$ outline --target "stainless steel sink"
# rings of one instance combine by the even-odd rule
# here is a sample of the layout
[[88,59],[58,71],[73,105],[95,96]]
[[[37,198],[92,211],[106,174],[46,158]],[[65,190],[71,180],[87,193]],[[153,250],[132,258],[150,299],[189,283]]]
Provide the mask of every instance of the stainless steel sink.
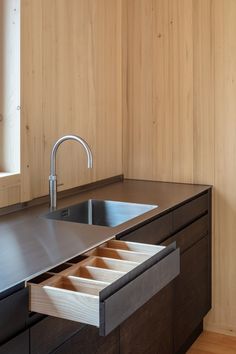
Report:
[[49,213],[45,215],[46,218],[51,219],[79,223],[112,227],[117,226],[121,224],[145,213],[159,206],[154,205],[131,203],[121,202],[117,201],[101,200],[96,200],[90,199],[75,205],[65,208],[54,211]]

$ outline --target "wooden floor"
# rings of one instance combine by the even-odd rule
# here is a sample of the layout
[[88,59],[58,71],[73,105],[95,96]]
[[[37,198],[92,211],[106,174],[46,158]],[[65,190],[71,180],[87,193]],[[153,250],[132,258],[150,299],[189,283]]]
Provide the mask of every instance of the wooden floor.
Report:
[[231,336],[214,333],[205,331],[201,335],[193,345],[187,353],[188,354],[236,354],[236,337],[231,337]]

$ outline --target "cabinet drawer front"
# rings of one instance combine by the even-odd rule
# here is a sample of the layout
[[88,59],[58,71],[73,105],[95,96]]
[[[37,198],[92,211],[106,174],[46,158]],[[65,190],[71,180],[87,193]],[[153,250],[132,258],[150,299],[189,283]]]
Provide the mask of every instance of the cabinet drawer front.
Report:
[[175,281],[174,313],[174,343],[175,353],[178,353],[181,347],[183,346],[187,339],[199,324],[210,309],[211,303],[209,277],[209,263],[208,258],[209,246],[207,238],[203,238],[193,247],[192,247],[181,256],[180,267],[181,265],[181,272],[179,277]]
[[28,330],[24,332],[15,337],[0,347],[0,354],[29,354],[29,332]]
[[185,251],[202,238],[208,234],[208,224],[209,218],[208,220],[208,215],[206,215],[191,224],[162,243],[162,245],[166,246],[174,242],[176,242],[178,248],[180,248],[180,252],[182,253]]
[[0,301],[0,343],[10,339],[10,338],[26,328],[26,321],[28,314],[28,289],[22,289]]
[[[30,310],[36,312],[57,317],[93,325],[100,328],[100,335],[107,335],[125,319],[148,300],[175,277],[179,274],[179,252],[173,244],[166,247],[111,240],[91,251],[86,254],[87,258],[76,264],[72,265],[68,268],[40,282],[34,280],[29,283],[30,293]],[[117,270],[122,262],[121,270]],[[134,301],[130,299],[135,296]],[[107,253],[107,248],[111,251]]]
[[160,242],[166,238],[171,234],[172,230],[172,213],[168,213],[168,214],[163,216],[148,223],[134,231],[126,235],[121,237],[123,239],[121,240],[126,240],[150,244],[160,244]]
[[198,217],[207,212],[208,208],[208,194],[205,194],[185,204],[177,209],[173,211],[173,231],[175,231],[188,224]]
[[67,340],[79,331],[84,325],[76,322],[70,321],[66,321],[66,320],[53,317],[46,317],[36,324],[30,328],[30,354],[43,354],[50,353],[58,347],[59,345]]
[[179,273],[179,250],[177,249],[171,253],[160,261],[156,263],[112,295],[103,301],[102,300],[100,311],[101,316],[100,321],[100,335],[106,335],[109,333],[124,321],[139,308],[143,305],[153,296],[173,280]]

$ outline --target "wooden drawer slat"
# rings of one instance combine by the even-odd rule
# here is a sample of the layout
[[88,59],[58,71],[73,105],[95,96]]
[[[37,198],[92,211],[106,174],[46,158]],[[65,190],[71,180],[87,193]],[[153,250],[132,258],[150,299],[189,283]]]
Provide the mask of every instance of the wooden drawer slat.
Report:
[[88,254],[96,256],[106,257],[110,258],[119,259],[137,262],[140,263],[144,261],[150,257],[150,254],[138,252],[124,250],[122,249],[117,249],[105,247],[99,247],[95,249],[95,250]]
[[107,258],[103,257],[94,257],[93,261],[90,264],[96,267],[108,269],[123,271],[127,272],[136,267],[139,263],[131,261],[126,261],[118,259]]
[[[149,244],[144,244],[135,242],[123,241],[111,240],[106,243],[106,246],[115,249],[120,249],[129,251],[145,253],[153,255],[154,254],[157,252],[157,247],[159,246],[154,246]],[[159,245],[161,251],[162,247],[162,246],[160,246]]]

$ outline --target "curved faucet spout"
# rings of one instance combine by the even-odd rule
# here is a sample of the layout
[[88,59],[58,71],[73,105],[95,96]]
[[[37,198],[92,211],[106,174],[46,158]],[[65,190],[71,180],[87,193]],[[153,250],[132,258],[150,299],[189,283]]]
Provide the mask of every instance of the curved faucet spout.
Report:
[[57,151],[60,145],[65,141],[69,140],[73,140],[79,142],[84,148],[86,152],[88,161],[88,168],[92,168],[93,164],[93,158],[91,150],[88,144],[85,140],[78,136],[74,135],[66,135],[57,140],[54,145],[51,152],[50,163],[50,171],[49,182],[50,204],[50,210],[52,210],[56,209],[57,201],[57,188],[56,167],[56,157]]

